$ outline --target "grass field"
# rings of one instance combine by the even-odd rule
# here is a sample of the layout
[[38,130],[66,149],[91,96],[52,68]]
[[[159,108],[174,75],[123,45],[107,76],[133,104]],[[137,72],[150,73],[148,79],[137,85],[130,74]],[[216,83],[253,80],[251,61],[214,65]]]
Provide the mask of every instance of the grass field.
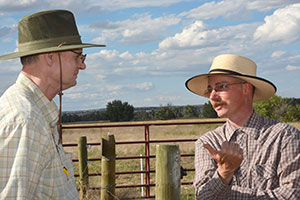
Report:
[[[77,143],[78,138],[81,136],[86,136],[88,143],[100,142],[103,135],[109,133],[114,135],[116,142],[121,141],[144,140],[144,127],[113,127],[115,128],[85,129],[67,129],[63,130],[63,140],[65,144],[72,143]],[[180,125],[158,126],[150,126],[150,140],[171,139],[196,139],[202,134],[219,126],[221,124],[208,124],[204,125]],[[116,152],[117,156],[136,156],[141,154],[144,155],[144,144],[133,144],[129,145],[116,145]],[[116,172],[125,171],[140,171],[140,159],[134,159],[132,160],[116,160]],[[126,175],[117,175],[116,180],[116,185],[133,184],[141,184],[141,174],[128,174]],[[116,195],[121,199],[127,199],[141,196],[141,188],[130,188],[128,189],[116,189]],[[194,199],[194,190],[192,185],[190,185],[181,187],[182,200]],[[183,143],[178,143],[181,153],[194,153],[194,142],[185,142]],[[89,173],[101,173],[101,165],[100,161],[89,162]],[[89,158],[100,158],[100,146],[94,146],[88,149],[88,154]],[[181,158],[181,165],[185,168],[194,168],[194,162],[192,157]],[[100,176],[90,177],[90,187],[100,187]],[[65,147],[65,151],[72,152],[73,154],[73,158],[77,158],[78,153],[77,148],[71,147]],[[89,199],[99,199],[100,193],[99,191],[93,191],[89,193]],[[192,181],[194,176],[194,172],[188,172],[186,176],[181,181]],[[150,149],[150,154],[155,155],[156,144],[151,144]],[[150,164],[151,170],[155,170],[155,159],[152,159]],[[151,183],[155,183],[155,175],[151,173]],[[290,123],[299,129],[300,129],[300,123]],[[74,163],[75,173],[78,173],[78,167],[77,163]],[[155,188],[151,187],[151,195],[155,195]],[[79,185],[79,180],[76,178],[77,185]],[[172,120],[173,122],[177,120]]]

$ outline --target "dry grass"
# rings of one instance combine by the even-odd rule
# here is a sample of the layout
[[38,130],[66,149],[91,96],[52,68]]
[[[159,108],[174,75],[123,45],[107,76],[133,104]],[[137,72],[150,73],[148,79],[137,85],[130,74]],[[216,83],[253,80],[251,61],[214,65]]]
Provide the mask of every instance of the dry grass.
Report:
[[[96,142],[100,142],[102,136],[109,133],[115,136],[116,142],[121,141],[144,140],[144,136],[145,128],[142,126],[137,126],[133,127],[123,127],[101,128],[70,129],[63,129],[63,140],[65,144],[73,143],[77,143],[78,138],[82,136],[86,136],[88,143]],[[207,131],[213,129],[221,124],[213,124],[209,125],[174,125],[162,126],[160,125],[150,126],[149,131],[151,140],[168,139],[183,139],[198,138],[202,134]],[[123,145],[118,146],[123,149],[120,151],[126,155],[136,155],[138,148],[134,145],[126,145],[125,149]],[[146,123],[149,123],[181,122],[184,121],[212,121],[209,119],[204,120],[180,120],[158,121],[150,121]],[[77,158],[77,149],[67,150],[73,152],[73,157]],[[143,124],[146,122],[131,122],[126,124]],[[111,124],[118,125],[125,123],[109,123],[110,126]],[[77,124],[73,126],[77,126],[88,125],[86,124]],[[101,123],[101,125],[107,125],[107,123]],[[89,125],[97,125],[96,123],[94,124],[88,124]],[[188,148],[192,145],[187,144]],[[185,151],[186,147],[181,149]],[[67,127],[72,125],[64,125]]]
[[[141,141],[145,139],[144,137],[145,128],[143,127],[115,127],[111,128],[67,129],[63,129],[63,139],[64,143],[77,143],[78,138],[86,135],[88,143],[100,142],[103,135],[109,133],[114,135],[116,142],[137,140]],[[196,139],[202,134],[219,126],[221,124],[208,124],[204,125],[176,125],[162,126],[158,125],[154,126],[150,126],[149,130],[150,134],[150,140],[173,139]],[[144,155],[144,144],[131,144],[129,145],[117,145],[116,150],[117,156],[136,156],[142,154]],[[125,171],[140,171],[140,160],[135,159],[133,160],[117,160],[116,165],[116,172]],[[140,174],[136,174],[132,175],[119,175],[115,178],[118,185],[131,184],[140,184]],[[129,198],[127,197],[141,196],[141,188],[131,188],[129,189],[116,189],[116,193],[119,198],[124,199]],[[183,143],[178,143],[181,153],[194,153],[194,142],[185,142]],[[190,184],[189,186],[182,186],[181,191],[182,195],[182,199],[194,199],[194,196],[188,196],[194,194],[193,188]],[[100,146],[93,146],[88,149],[89,158],[100,158]],[[101,163],[98,161],[89,163],[89,173],[100,173],[101,169],[100,170]],[[181,165],[185,168],[193,168],[194,163],[193,158],[188,157],[181,159]],[[100,187],[100,177],[90,177],[90,187]],[[65,150],[73,153],[73,158],[77,158],[78,153],[77,148],[69,147],[65,147]],[[192,181],[194,176],[194,172],[188,172],[188,175],[183,178],[182,181]],[[99,191],[90,192],[90,199],[99,199]],[[156,144],[150,144],[150,154],[155,155]],[[151,159],[151,170],[155,170],[155,159]],[[151,173],[151,183],[155,183],[155,175]],[[300,123],[290,123],[297,128],[300,129]],[[151,195],[155,194],[153,186],[151,189]],[[77,163],[74,164],[76,170],[78,171]],[[181,122],[178,120],[173,120],[170,122]],[[141,124],[145,122],[136,122],[132,124],[140,123]],[[79,180],[77,179],[77,184],[79,184]],[[113,123],[117,125],[121,123]],[[162,123],[165,121],[159,121]]]
[[290,123],[290,124],[295,127],[299,130],[300,130],[300,122],[294,122]]

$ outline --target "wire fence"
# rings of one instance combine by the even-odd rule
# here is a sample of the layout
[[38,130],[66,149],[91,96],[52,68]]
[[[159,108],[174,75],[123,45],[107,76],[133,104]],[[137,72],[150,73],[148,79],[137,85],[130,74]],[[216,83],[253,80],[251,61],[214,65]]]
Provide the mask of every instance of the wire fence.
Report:
[[[169,143],[179,143],[190,142],[192,143],[196,141],[196,139],[186,139],[182,138],[170,139],[152,140],[149,127],[154,126],[167,126],[176,125],[180,126],[185,125],[213,124],[218,124],[226,122],[224,119],[214,119],[208,120],[199,119],[195,120],[166,121],[141,122],[117,123],[112,123],[76,125],[63,125],[62,128],[65,129],[101,129],[105,128],[128,127],[144,127],[144,136],[143,140],[119,141],[114,142],[117,145],[125,145],[142,144],[144,147],[144,155],[128,156],[116,156],[116,161],[121,160],[131,160],[138,159],[143,160],[143,169],[124,171],[120,171],[116,170],[116,175],[124,175],[143,174],[146,183],[140,184],[116,184],[115,187],[116,189],[129,188],[141,188],[145,190],[145,195],[137,198],[143,199],[143,198],[147,199],[156,197],[149,192],[151,192],[150,188],[155,186],[155,183],[151,183],[150,173],[151,174],[155,173],[155,170],[150,168],[150,160],[155,158],[155,155],[150,155],[150,144]],[[101,142],[93,142],[91,143],[87,143],[87,147],[97,146],[101,146]],[[89,158],[88,162],[102,161],[100,157],[96,158]],[[187,168],[183,169],[183,173],[193,172],[195,168]],[[187,157],[194,157],[194,154],[189,154],[183,153],[180,155],[182,158]],[[74,143],[70,144],[63,144],[64,147],[76,147],[79,145]],[[88,173],[89,177],[101,176],[101,173]],[[180,185],[191,185],[193,181],[182,181]],[[101,186],[97,187],[89,187],[90,190],[101,190]],[[73,158],[74,163],[78,162],[78,158]],[[79,177],[79,174],[75,172],[75,177]],[[118,196],[113,198],[118,199]]]

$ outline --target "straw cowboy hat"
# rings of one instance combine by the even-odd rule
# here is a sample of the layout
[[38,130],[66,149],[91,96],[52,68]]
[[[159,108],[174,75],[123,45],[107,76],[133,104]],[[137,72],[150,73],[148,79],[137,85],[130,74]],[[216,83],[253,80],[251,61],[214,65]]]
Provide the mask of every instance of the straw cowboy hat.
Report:
[[276,86],[271,82],[265,79],[256,76],[256,71],[257,67],[255,63],[251,60],[247,58],[241,56],[230,54],[224,54],[218,56],[214,59],[208,74],[203,74],[195,76],[186,81],[185,86],[192,92],[201,96],[210,98],[206,93],[207,88],[208,84],[208,77],[214,75],[225,75],[238,78],[246,81],[252,84],[255,88],[254,96],[252,101],[260,101],[265,100],[269,98],[275,94],[276,90]]
[[37,54],[49,52],[61,51],[75,49],[91,47],[105,47],[105,45],[92,44],[82,43],[72,12],[65,10],[50,10],[46,11],[43,11],[28,15],[19,20],[18,27],[18,52],[16,52],[0,56],[0,60],[5,60],[20,57]]

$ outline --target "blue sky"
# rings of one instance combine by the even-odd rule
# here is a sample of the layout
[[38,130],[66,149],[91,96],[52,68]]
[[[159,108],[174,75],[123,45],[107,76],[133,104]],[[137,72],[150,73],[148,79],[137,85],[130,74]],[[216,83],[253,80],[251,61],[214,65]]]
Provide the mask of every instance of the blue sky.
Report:
[[[0,4],[0,56],[17,50],[17,23],[21,17],[34,12],[50,9],[68,9],[74,13],[83,42],[106,44],[106,48],[88,48],[83,51],[87,54],[87,69],[80,72],[77,85],[65,91],[63,99],[63,111],[105,108],[107,103],[115,99],[127,102],[135,107],[150,106],[157,106],[169,104],[176,105],[193,105],[207,103],[208,99],[196,95],[188,91],[185,87],[185,81],[193,76],[207,72],[214,57],[220,54],[227,53],[237,54],[248,57],[257,63],[258,67],[257,75],[273,82],[277,87],[279,96],[300,98],[300,54],[299,50],[300,28],[300,4],[298,0],[225,0],[221,1],[187,0],[100,0],[71,1],[45,0],[19,0],[14,1],[2,0]],[[0,61],[1,72],[0,77],[1,81],[0,90],[0,95],[15,81],[21,69],[19,59]]]

